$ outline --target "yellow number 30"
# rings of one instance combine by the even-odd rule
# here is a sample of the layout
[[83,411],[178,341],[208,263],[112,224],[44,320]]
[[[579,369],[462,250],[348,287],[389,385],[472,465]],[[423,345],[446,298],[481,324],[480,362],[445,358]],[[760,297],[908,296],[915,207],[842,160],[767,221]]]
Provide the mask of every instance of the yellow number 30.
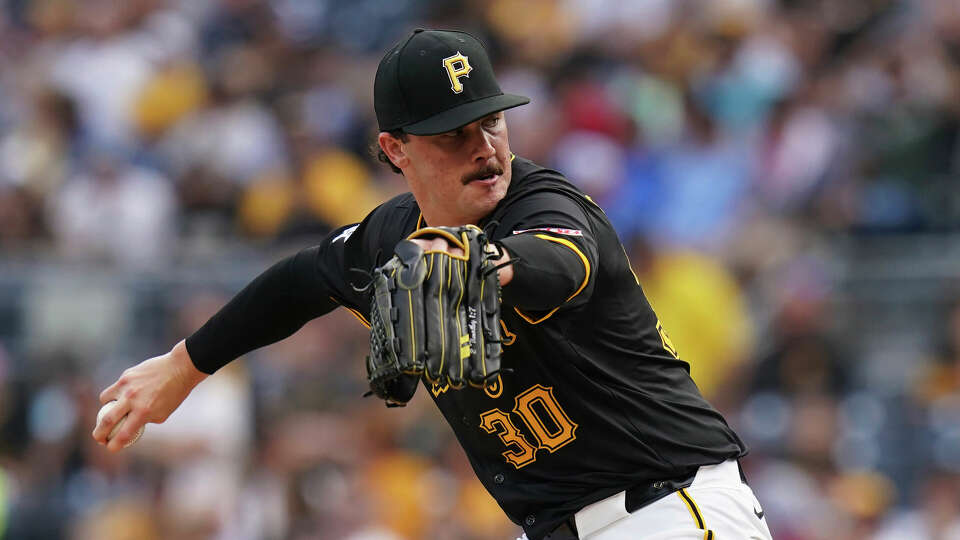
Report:
[[506,460],[518,469],[535,461],[537,449],[545,449],[552,453],[576,439],[575,432],[578,425],[571,420],[557,402],[554,396],[552,387],[545,387],[538,384],[516,396],[513,412],[521,417],[532,435],[536,444],[532,444],[525,435],[520,432],[512,421],[509,414],[499,409],[492,409],[481,414],[481,427],[486,432],[492,434],[496,433],[509,450],[502,453]]

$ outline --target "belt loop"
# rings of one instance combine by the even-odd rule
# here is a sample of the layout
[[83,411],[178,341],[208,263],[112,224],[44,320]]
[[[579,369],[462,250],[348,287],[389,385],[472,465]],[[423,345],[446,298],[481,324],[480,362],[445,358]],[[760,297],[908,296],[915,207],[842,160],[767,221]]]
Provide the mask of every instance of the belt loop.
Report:
[[545,540],[579,540],[579,536],[576,525],[575,517],[571,516],[570,518],[562,522],[545,536]]

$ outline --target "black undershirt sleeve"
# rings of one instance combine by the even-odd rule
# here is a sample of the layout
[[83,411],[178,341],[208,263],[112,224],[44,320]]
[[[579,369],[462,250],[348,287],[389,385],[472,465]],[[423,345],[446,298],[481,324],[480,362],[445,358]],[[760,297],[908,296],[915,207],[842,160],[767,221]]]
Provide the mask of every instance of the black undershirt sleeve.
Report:
[[341,305],[355,309],[369,304],[369,299],[358,291],[351,279],[351,268],[367,273],[376,263],[380,253],[387,253],[397,241],[397,237],[419,214],[411,212],[406,196],[401,196],[371,211],[361,223],[344,226],[332,232],[316,246],[308,248],[277,263],[253,280],[198,330],[186,340],[186,347],[194,364],[200,371],[210,374],[234,359],[253,350],[287,338],[311,320],[327,313]]
[[331,294],[318,278],[316,270],[320,247],[313,247],[304,250],[275,264],[251,282],[191,336],[186,339],[186,347],[195,366],[202,372],[211,374],[234,359],[257,348],[279,341],[293,334],[307,322],[333,310],[338,305],[330,298]]

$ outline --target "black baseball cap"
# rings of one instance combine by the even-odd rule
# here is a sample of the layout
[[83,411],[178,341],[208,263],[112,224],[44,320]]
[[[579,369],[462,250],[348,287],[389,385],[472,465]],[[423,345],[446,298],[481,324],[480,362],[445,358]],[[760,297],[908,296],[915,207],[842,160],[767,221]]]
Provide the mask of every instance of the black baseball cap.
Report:
[[473,35],[458,31],[417,29],[387,52],[379,64],[374,83],[374,104],[380,131],[402,130],[413,135],[433,135],[453,130],[493,113],[529,103],[530,99],[519,95],[504,94],[495,79],[490,61],[481,43]]

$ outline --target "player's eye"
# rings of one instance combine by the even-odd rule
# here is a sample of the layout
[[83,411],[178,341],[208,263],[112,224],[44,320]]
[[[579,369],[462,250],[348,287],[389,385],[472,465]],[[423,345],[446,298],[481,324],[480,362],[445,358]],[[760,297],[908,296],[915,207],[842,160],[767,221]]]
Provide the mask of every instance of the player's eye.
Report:
[[442,136],[452,138],[458,137],[463,135],[463,130],[464,129],[460,128],[455,130],[443,133]]
[[499,116],[491,116],[484,120],[483,126],[487,128],[492,128],[498,125],[500,120]]

